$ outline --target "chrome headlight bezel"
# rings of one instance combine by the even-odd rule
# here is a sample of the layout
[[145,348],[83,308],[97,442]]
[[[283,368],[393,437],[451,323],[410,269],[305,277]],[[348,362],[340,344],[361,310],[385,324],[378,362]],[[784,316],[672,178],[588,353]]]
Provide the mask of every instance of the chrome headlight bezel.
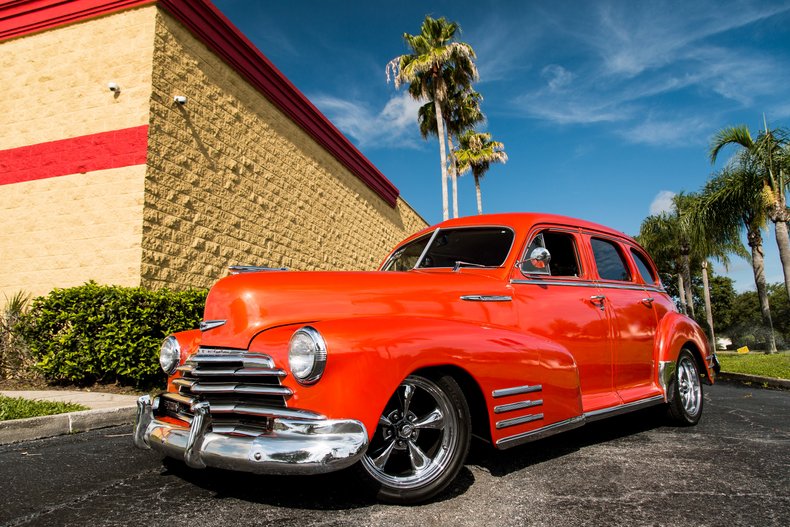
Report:
[[327,357],[327,347],[322,335],[314,328],[310,326],[305,326],[294,332],[290,340],[288,358],[290,371],[299,384],[308,385],[316,383],[324,373]]
[[160,349],[159,362],[162,369],[168,376],[174,374],[180,362],[181,354],[181,350],[179,342],[174,336],[171,335],[165,338]]

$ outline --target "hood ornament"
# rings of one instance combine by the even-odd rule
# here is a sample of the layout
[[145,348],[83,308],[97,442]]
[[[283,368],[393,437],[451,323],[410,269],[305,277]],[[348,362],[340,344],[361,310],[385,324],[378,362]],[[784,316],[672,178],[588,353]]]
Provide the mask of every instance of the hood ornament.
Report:
[[200,332],[203,332],[219,327],[225,324],[227,320],[210,320],[206,321],[201,321],[199,325]]

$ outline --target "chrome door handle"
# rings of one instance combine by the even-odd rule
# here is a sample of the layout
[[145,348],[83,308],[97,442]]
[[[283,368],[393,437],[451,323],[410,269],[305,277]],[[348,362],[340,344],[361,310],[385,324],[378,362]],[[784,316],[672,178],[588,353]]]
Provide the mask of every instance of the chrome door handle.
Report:
[[590,297],[590,301],[595,305],[597,305],[602,310],[606,309],[605,308],[605,300],[607,298],[603,295],[595,295]]
[[654,298],[652,297],[642,298],[641,302],[649,306],[654,302]]

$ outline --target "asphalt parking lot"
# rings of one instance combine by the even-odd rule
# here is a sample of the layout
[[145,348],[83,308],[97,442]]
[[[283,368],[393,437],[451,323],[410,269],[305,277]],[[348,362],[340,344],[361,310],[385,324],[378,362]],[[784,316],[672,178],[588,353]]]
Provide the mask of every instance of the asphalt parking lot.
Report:
[[130,427],[118,427],[0,447],[0,525],[280,525],[319,526],[352,525],[392,526],[569,525],[787,525],[790,514],[790,392],[756,389],[735,385],[720,384],[707,389],[702,422],[692,429],[667,426],[657,411],[651,410],[598,422],[571,432],[500,453],[478,443],[457,483],[437,499],[424,505],[406,507],[377,504],[364,494],[352,472],[312,477],[264,477],[213,470],[193,471],[176,462],[163,463],[157,455],[133,448]]

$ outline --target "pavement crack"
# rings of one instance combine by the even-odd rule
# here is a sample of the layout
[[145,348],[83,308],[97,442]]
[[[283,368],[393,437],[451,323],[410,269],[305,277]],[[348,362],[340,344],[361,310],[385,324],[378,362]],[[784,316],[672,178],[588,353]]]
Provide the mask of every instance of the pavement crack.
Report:
[[100,487],[66,501],[56,504],[48,506],[42,509],[11,520],[1,525],[0,527],[13,527],[20,526],[61,510],[74,506],[87,501],[106,492],[107,491],[144,478],[149,478],[153,474],[158,473],[158,470],[153,469],[119,479],[113,480]]

